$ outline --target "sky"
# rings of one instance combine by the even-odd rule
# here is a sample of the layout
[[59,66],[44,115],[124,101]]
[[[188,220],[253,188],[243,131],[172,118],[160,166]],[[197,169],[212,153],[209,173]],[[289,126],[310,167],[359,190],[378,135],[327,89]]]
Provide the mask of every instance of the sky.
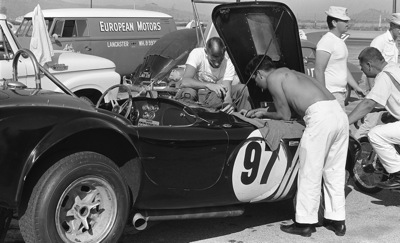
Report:
[[[328,10],[329,6],[338,6],[347,7],[349,15],[358,13],[364,10],[371,9],[375,9],[390,12],[393,10],[393,0],[280,0],[289,6],[298,18],[311,17],[318,17],[325,16],[324,11]],[[160,6],[167,8],[173,7],[182,10],[192,11],[191,0],[65,0],[63,1],[83,3],[87,1],[89,7],[91,1],[94,8],[102,5],[111,3],[115,5],[141,5],[154,3]],[[202,3],[196,5],[200,13],[209,13],[215,5]],[[400,12],[400,0],[396,0],[396,7]],[[236,0],[219,0],[222,1],[234,2]]]

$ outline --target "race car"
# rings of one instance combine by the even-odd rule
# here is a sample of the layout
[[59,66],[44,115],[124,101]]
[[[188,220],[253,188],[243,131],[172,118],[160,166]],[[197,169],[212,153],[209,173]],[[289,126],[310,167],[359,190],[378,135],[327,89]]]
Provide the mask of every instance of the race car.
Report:
[[[4,83],[0,92],[0,203],[1,229],[5,229],[13,214],[19,221],[20,229],[25,242],[118,242],[128,221],[140,230],[145,229],[148,221],[161,220],[238,216],[242,214],[247,203],[275,202],[293,198],[296,188],[296,179],[299,166],[298,145],[301,138],[302,120],[283,121],[282,137],[273,143],[266,138],[273,129],[273,120],[254,120],[178,100],[157,96],[157,90],[145,89],[134,94],[130,85],[119,84],[109,88],[100,98],[95,107],[77,97],[55,78],[50,78],[65,94],[41,89],[39,70],[49,76],[28,50],[20,50],[14,55],[13,68],[17,70],[18,59],[24,52],[36,65],[36,87],[28,87],[18,82],[17,78]],[[220,35],[224,40],[241,82],[248,82],[253,99],[263,100],[267,98],[255,85],[243,68],[255,55],[267,53],[277,64],[304,72],[299,36],[295,16],[285,4],[274,2],[245,2],[217,6],[213,11],[212,17]],[[354,163],[354,157],[360,145],[350,139],[347,168],[351,173]],[[293,134],[291,128],[295,128],[299,133]]]

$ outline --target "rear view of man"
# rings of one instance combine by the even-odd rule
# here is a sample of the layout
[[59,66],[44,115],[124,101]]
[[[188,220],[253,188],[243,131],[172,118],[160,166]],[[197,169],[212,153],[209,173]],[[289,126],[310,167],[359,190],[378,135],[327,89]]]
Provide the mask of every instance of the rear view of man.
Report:
[[276,112],[270,112],[267,108],[248,111],[246,116],[250,117],[267,118],[282,120],[288,120],[292,117],[290,107],[294,109],[299,115],[304,116],[306,127],[302,136],[299,148],[300,167],[298,177],[295,211],[295,222],[291,225],[282,225],[281,230],[288,233],[309,236],[316,231],[314,224],[318,223],[318,209],[320,204],[321,184],[323,188],[325,208],[324,215],[325,219],[324,226],[340,236],[344,235],[346,231],[345,222],[345,168],[348,145],[349,128],[347,116],[334,96],[317,80],[302,73],[284,68],[276,69],[273,63],[269,57],[257,56],[248,64],[247,69],[250,74],[254,73],[256,85],[263,89],[268,89],[273,98]]

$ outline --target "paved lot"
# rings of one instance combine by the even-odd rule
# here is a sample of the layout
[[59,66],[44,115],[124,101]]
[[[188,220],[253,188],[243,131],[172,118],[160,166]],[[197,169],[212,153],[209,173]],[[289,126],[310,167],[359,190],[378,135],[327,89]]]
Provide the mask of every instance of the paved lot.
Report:
[[[346,213],[347,235],[338,238],[333,232],[320,227],[310,238],[286,234],[279,230],[280,225],[290,223],[293,216],[293,205],[291,201],[287,201],[276,203],[266,203],[247,206],[246,212],[243,216],[231,218],[176,221],[171,221],[152,223],[150,227],[143,232],[137,233],[131,227],[127,227],[121,243],[127,243],[172,242],[176,243],[197,242],[207,243],[220,242],[238,243],[285,242],[344,242],[349,243],[369,242],[373,243],[392,242],[398,242],[400,238],[400,193],[389,191],[382,191],[376,194],[368,195],[359,191],[351,181],[346,189]],[[17,221],[13,221],[6,242],[20,243],[24,241],[19,232]],[[346,110],[352,110],[358,102],[354,97]]]

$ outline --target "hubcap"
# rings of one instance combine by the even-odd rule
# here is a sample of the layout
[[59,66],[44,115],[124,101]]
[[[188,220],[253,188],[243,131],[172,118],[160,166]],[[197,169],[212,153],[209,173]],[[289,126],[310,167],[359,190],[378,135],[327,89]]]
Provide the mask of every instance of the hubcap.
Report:
[[110,184],[102,178],[91,176],[80,178],[70,184],[68,188],[63,193],[57,205],[55,217],[56,227],[59,235],[64,242],[77,242],[81,243],[86,242],[100,242],[109,234],[115,222],[117,211],[117,201],[115,193]]

